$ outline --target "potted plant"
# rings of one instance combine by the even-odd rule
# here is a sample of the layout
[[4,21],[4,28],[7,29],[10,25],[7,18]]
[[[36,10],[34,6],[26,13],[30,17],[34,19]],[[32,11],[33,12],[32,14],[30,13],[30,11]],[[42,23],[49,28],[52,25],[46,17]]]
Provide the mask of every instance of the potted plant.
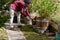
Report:
[[51,0],[32,0],[32,9],[31,7],[32,12],[35,12],[39,14],[41,16],[38,18],[36,18],[36,27],[40,29],[42,29],[38,32],[44,33],[44,30],[45,32],[48,27],[49,23],[50,20],[48,19],[50,19],[55,15],[56,7],[57,7],[56,3],[55,3]]

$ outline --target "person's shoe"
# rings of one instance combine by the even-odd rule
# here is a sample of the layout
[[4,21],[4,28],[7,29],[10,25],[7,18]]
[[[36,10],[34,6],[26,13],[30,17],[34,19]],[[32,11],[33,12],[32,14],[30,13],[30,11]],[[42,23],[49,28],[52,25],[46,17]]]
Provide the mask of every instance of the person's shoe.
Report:
[[12,28],[15,26],[10,26]]
[[17,31],[17,28],[15,27],[11,28],[10,29],[10,30]]
[[12,30],[13,30],[14,26],[10,23],[9,29]]
[[15,27],[13,25],[13,22],[12,24],[10,23],[9,22],[10,26],[10,28],[11,28]]

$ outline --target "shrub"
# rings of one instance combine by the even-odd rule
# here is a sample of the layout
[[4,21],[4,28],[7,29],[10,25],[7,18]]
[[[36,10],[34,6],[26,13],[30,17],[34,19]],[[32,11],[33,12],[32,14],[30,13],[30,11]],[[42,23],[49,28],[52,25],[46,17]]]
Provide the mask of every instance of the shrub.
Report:
[[0,0],[0,10],[6,9],[3,7],[9,0]]
[[33,0],[32,2],[32,6],[31,10],[34,12],[36,12],[40,14],[40,17],[46,17],[51,18],[54,14],[55,16],[55,12],[57,7],[56,3],[55,3],[51,0]]
[[4,12],[0,13],[0,27],[4,26],[4,23],[8,20],[9,16],[8,17],[7,13],[2,13]]

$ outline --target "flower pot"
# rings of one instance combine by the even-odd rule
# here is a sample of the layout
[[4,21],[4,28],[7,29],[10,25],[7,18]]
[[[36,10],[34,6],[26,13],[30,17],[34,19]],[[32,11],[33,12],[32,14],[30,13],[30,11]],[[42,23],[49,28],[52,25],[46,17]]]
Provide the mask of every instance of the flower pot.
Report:
[[56,40],[60,40],[60,21],[58,24],[58,31],[56,33]]
[[45,18],[37,18],[36,21],[36,28],[40,29],[39,30],[39,32],[44,33],[48,27],[49,25],[49,20]]
[[58,32],[60,35],[60,21],[58,24]]
[[58,33],[56,33],[56,40],[60,40],[60,34]]

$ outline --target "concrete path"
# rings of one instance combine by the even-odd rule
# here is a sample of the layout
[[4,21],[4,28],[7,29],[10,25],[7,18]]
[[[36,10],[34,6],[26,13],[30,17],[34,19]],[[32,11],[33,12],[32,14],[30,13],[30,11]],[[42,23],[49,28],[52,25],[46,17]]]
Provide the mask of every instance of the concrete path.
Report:
[[[25,26],[25,24],[19,24],[15,23],[11,24],[15,27],[11,30],[10,31],[11,26],[10,28],[10,23],[5,23],[7,34],[8,32],[8,39],[11,40],[26,40],[26,39],[22,31],[18,28],[17,27],[18,25]],[[14,29],[14,28],[16,28],[15,32]]]
[[8,34],[8,39],[11,40],[26,40],[25,36],[24,36],[23,32],[16,30],[17,31],[7,29],[6,30]]

